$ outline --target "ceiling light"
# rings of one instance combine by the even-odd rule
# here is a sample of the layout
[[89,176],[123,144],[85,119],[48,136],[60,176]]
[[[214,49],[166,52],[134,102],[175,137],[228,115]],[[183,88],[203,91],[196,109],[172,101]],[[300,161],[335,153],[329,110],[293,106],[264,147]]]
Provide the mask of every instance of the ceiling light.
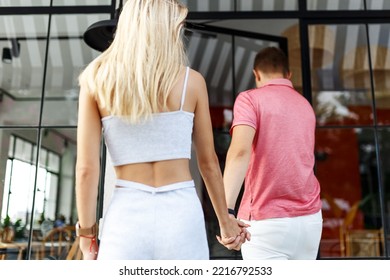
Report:
[[103,52],[109,47],[113,40],[115,31],[118,21],[119,15],[121,11],[123,4],[121,0],[115,14],[114,19],[100,21],[95,23],[88,27],[84,34],[83,38],[86,44],[92,48],[98,51]]

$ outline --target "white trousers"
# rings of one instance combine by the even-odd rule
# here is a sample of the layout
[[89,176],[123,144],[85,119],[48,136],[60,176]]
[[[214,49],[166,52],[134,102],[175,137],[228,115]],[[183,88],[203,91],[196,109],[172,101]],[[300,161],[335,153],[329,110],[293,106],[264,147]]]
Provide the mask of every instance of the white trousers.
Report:
[[317,256],[322,232],[322,211],[315,214],[290,218],[279,218],[251,221],[242,220],[246,223],[251,224],[248,230],[251,234],[251,240],[244,243],[241,248],[242,256],[244,260],[255,260],[253,259],[264,260],[315,260]]
[[166,259],[170,260],[179,259],[187,260],[192,259],[209,259],[209,252],[203,211],[193,181],[181,182],[156,188],[139,183],[122,180],[117,180],[111,201],[103,218],[100,235],[100,242],[98,260],[139,260]]

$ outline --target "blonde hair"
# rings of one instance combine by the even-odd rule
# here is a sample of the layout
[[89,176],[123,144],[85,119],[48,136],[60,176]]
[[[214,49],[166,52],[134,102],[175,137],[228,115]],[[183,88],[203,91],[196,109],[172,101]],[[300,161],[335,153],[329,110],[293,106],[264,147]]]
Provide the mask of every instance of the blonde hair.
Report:
[[128,0],[124,5],[118,23],[114,39],[109,48],[89,64],[79,77],[80,86],[85,86],[88,92],[94,95],[98,102],[113,115],[125,118],[134,123],[142,118],[148,118],[152,114],[166,109],[168,95],[176,82],[183,66],[187,65],[187,61],[181,31],[188,9],[176,0]]

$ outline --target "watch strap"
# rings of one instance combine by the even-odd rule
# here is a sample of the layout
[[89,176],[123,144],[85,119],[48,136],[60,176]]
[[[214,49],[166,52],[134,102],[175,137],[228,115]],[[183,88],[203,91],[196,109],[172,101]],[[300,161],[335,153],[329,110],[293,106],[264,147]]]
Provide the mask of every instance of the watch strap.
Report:
[[234,209],[230,208],[228,208],[228,213],[231,214],[235,217],[236,217],[236,211]]
[[82,228],[79,223],[78,221],[76,224],[76,236],[91,235],[96,236],[98,232],[98,226],[96,222],[92,227],[88,228]]

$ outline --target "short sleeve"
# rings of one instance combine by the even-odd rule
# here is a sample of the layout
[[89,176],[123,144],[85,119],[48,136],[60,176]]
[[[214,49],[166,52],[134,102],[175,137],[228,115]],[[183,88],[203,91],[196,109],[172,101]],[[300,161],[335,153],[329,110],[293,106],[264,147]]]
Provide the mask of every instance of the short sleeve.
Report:
[[256,131],[257,127],[257,113],[254,105],[250,95],[250,92],[246,91],[239,94],[234,104],[233,111],[233,122],[230,131],[231,135],[234,127],[238,125],[247,125],[253,127]]

